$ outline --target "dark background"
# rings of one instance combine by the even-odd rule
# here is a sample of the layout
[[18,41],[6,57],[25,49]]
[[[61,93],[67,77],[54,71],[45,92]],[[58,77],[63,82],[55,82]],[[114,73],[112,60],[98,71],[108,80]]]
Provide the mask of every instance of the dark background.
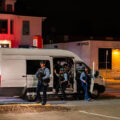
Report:
[[103,36],[103,37],[107,36],[111,36],[119,39],[120,35],[120,17],[119,19],[120,13],[120,8],[118,3],[116,2],[111,1],[107,2],[99,1],[89,1],[65,0],[63,1],[61,0],[17,0],[16,5],[16,13],[19,14],[29,15],[40,16],[44,16],[48,18],[43,22],[43,36],[49,35],[47,36],[64,35],[84,36],[99,36],[99,37]]

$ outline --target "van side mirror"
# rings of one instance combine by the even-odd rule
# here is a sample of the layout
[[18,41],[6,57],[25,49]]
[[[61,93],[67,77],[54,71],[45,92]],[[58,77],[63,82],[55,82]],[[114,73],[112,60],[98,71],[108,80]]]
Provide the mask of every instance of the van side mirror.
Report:
[[96,77],[100,76],[99,75],[99,71],[96,71],[94,75]]

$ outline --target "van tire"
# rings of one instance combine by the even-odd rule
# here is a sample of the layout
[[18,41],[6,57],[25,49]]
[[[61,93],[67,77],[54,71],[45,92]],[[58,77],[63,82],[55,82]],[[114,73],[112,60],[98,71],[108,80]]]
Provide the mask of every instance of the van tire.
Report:
[[96,88],[94,88],[92,93],[90,94],[91,96],[91,98],[95,99],[99,97],[100,94],[98,89]]
[[26,93],[30,93],[28,89],[26,87],[26,91],[25,89],[24,92],[22,96],[22,99],[27,100],[31,102],[32,102],[36,100],[36,95],[29,95]]
[[34,102],[36,100],[36,96],[34,95],[27,95],[26,93],[26,99],[31,102]]

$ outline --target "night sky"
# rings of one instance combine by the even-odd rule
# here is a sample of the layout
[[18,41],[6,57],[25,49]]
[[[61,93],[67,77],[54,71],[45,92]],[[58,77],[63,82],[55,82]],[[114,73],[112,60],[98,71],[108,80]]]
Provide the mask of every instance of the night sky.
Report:
[[45,22],[43,24],[43,34],[56,34],[61,35],[66,34],[71,35],[75,35],[82,36],[80,35],[89,36],[108,36],[119,37],[120,35],[120,17],[119,19],[120,13],[120,8],[118,3],[112,2],[101,2],[97,1],[95,2],[89,1],[91,2],[83,1],[75,2],[78,0],[63,0],[65,1],[59,0],[54,0],[56,1],[50,0],[17,0],[16,6],[16,10],[18,14],[19,13],[30,15],[41,16],[46,16],[47,18]]

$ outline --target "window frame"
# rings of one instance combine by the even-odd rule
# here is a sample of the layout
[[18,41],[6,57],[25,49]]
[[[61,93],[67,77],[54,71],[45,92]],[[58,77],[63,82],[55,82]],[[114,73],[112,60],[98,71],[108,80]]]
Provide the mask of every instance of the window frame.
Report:
[[14,34],[14,20],[10,20],[10,34]]
[[[98,69],[107,69],[105,68],[109,69],[112,69],[112,49],[110,48],[99,48],[98,51]],[[106,57],[107,57],[107,67],[106,64]],[[108,49],[108,55],[106,52]],[[104,58],[99,58],[102,57]],[[100,51],[101,49],[101,53]],[[103,54],[102,52],[103,50]],[[101,54],[103,55],[100,55]],[[100,61],[101,61],[101,62],[100,63]],[[106,56],[106,55],[107,55],[107,56]]]

